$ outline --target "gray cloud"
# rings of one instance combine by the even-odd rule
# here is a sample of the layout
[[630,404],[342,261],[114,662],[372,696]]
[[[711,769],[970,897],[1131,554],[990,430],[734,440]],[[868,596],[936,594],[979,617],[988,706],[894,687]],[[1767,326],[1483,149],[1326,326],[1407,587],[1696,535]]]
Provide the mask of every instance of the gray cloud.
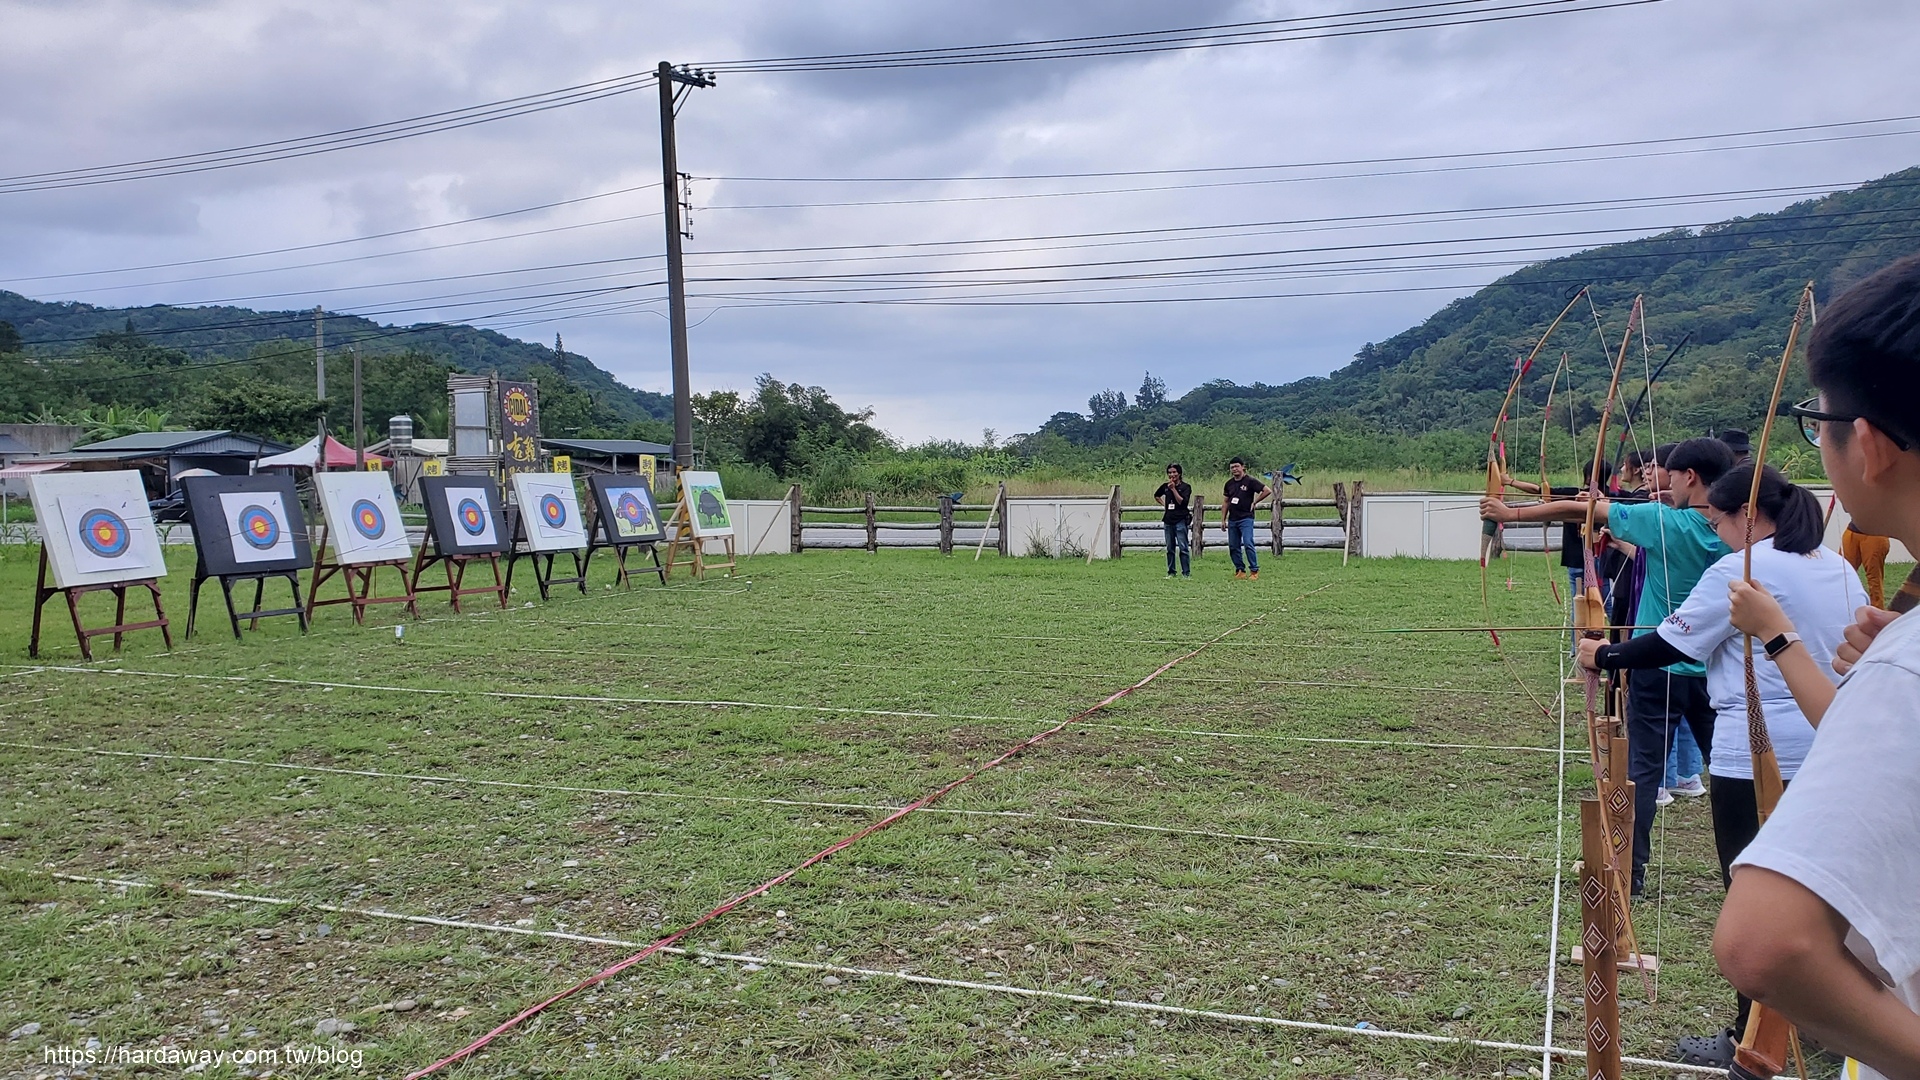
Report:
[[[837,74],[735,75],[690,96],[680,117],[681,167],[700,176],[943,176],[1235,165],[1430,154],[1684,135],[1915,113],[1907,53],[1920,19],[1899,0],[1847,0],[1810,10],[1786,0],[1674,1],[1614,11],[1412,33],[1070,62]],[[891,271],[937,264],[894,259],[733,268],[716,263],[846,257],[849,253],[717,256],[738,249],[908,243],[1409,212],[1860,181],[1916,162],[1920,136],[1905,135],[1725,152],[1433,172],[1438,163],[1322,171],[1402,174],[1063,197],[758,210],[744,204],[944,199],[1259,179],[1248,175],[922,184],[695,183],[693,350],[698,387],[747,386],[759,371],[822,385],[908,438],[1026,430],[1106,385],[1131,391],[1149,369],[1180,390],[1210,378],[1276,382],[1325,371],[1505,271],[1500,264],[1361,275],[1352,263],[1237,285],[1181,290],[1122,280],[1005,288],[1081,301],[1228,291],[1344,295],[1230,302],[1013,308],[822,304],[857,292],[739,300],[789,288],[854,288],[855,282],[719,282],[718,277]],[[0,4],[11,47],[0,80],[0,141],[9,174],[177,154],[373,123],[647,69],[658,59],[698,61],[1092,34],[1328,10],[1319,2],[897,5],[877,2],[624,5],[604,0],[488,7],[374,3],[126,3]],[[201,268],[68,278],[53,275],[216,256],[401,229],[657,181],[656,105],[651,91],[427,137],[264,166],[0,199],[0,286],[44,298],[135,304],[291,293],[268,307],[410,308],[389,320],[465,319],[532,306],[523,295],[653,281],[659,264],[643,262],[435,284],[403,281],[658,254],[659,219],[647,218],[342,263],[333,260],[654,213],[657,190],[387,241]],[[1529,260],[1631,233],[1777,208],[1785,195],[1691,207],[1285,233],[1184,243],[1002,252],[939,264],[975,270],[1199,252],[1259,251],[1569,231],[1580,235],[1484,243],[1530,250],[1458,260],[1463,264]],[[565,340],[634,385],[666,389],[665,332],[657,307],[604,311],[614,296],[493,321],[518,337]],[[1363,251],[1246,260],[1352,259]]]

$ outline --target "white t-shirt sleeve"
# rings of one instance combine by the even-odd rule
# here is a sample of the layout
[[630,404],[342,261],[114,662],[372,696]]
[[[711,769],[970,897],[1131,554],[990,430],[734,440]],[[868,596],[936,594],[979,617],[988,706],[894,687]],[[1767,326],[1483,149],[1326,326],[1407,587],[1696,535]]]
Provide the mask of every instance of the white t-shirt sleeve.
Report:
[[1850,945],[1870,967],[1883,973],[1910,1008],[1920,1007],[1920,861],[1914,857],[1912,842],[1920,833],[1920,761],[1920,615],[1909,614],[1887,628],[1839,690],[1816,735],[1808,757],[1767,823],[1733,864],[1760,866],[1791,878],[1832,906],[1853,928]]
[[1737,632],[1731,623],[1730,582],[1742,572],[1742,563],[1739,553],[1723,557],[1707,569],[1679,607],[1660,624],[1656,632],[1678,650],[1694,660],[1704,662],[1725,641]]

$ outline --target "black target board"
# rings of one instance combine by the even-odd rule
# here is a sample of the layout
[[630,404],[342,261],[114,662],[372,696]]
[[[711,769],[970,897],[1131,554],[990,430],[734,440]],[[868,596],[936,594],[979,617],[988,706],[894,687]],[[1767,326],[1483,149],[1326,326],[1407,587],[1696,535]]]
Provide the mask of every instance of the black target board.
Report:
[[313,556],[302,509],[290,476],[266,475],[189,477],[183,479],[199,562],[199,577],[287,573],[312,568]]
[[595,475],[590,478],[592,493],[597,505],[601,543],[611,546],[621,546],[662,541],[665,535],[652,494],[645,475]]
[[472,475],[421,477],[422,499],[426,507],[431,534],[438,552],[444,555],[483,555],[504,553],[510,548],[511,537],[505,526],[499,485],[492,477]]

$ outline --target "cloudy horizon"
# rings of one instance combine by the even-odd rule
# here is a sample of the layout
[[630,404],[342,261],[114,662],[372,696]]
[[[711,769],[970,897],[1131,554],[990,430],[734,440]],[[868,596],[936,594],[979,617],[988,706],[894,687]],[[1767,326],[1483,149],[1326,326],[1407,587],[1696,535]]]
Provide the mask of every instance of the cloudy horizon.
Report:
[[[678,119],[679,167],[694,177],[688,261],[694,390],[747,389],[759,373],[821,387],[906,441],[1028,431],[1105,387],[1132,393],[1149,370],[1178,394],[1209,379],[1275,383],[1321,374],[1523,264],[1652,232],[1771,210],[1920,163],[1920,120],[1905,73],[1920,15],[1896,0],[1845,0],[1809,13],[1783,0],[1675,0],[1629,5],[1577,0],[1591,10],[1399,32],[1041,62],[832,72],[730,72],[686,97]],[[392,323],[470,322],[586,355],[632,387],[667,392],[656,97],[651,90],[364,148],[161,178],[0,195],[0,287],[35,298],[120,306],[225,302],[271,310],[323,307]],[[0,76],[7,177],[297,138],[650,70],[660,58],[686,63],[1072,37],[1347,12],[1371,5],[1260,0],[1080,5],[827,3],[804,11],[758,0],[629,8],[600,1],[443,10],[396,3],[0,3],[12,53]]]

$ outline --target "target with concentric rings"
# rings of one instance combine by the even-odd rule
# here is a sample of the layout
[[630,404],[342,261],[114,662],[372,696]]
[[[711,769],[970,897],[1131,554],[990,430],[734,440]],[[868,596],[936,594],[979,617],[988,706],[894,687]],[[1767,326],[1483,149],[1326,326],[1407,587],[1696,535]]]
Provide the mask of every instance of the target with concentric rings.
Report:
[[237,516],[241,539],[252,548],[263,551],[271,549],[277,545],[281,537],[280,523],[270,510],[254,503],[242,509]]
[[565,505],[555,494],[544,494],[539,501],[539,512],[548,526],[556,529],[564,526],[568,520]]
[[470,536],[479,536],[484,533],[487,523],[487,517],[484,509],[476,498],[469,497],[461,499],[456,508],[456,518],[463,530]]
[[372,500],[361,499],[355,501],[351,507],[349,516],[354,529],[367,539],[374,540],[381,538],[385,531],[386,524],[383,512]]
[[91,553],[102,558],[115,558],[125,554],[130,544],[130,533],[124,519],[113,511],[103,508],[95,508],[82,515],[77,530],[78,537],[82,545]]

